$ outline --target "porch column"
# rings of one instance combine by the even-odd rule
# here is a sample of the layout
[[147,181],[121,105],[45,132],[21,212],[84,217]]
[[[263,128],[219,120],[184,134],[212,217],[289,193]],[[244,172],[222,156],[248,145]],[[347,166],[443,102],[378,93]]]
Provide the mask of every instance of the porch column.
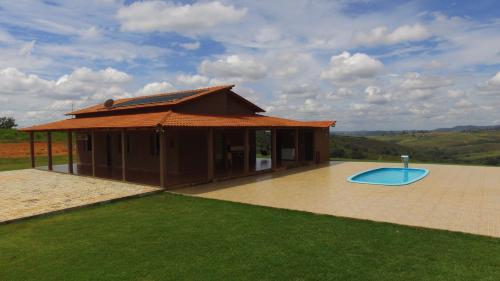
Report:
[[210,181],[214,179],[214,132],[213,128],[209,128],[207,134],[207,177]]
[[297,127],[295,130],[295,163],[298,164],[299,160],[299,130]]
[[96,175],[96,156],[95,135],[96,135],[94,130],[92,130],[91,133],[91,147],[92,161],[91,159],[92,165],[92,176],[95,177]]
[[31,167],[34,168],[35,168],[35,155],[34,138],[34,132],[29,132],[30,147],[30,151]]
[[167,185],[166,180],[166,146],[167,148],[165,130],[164,128],[160,128],[159,132],[160,136],[160,186],[164,189]]
[[272,149],[271,153],[272,161],[272,169],[276,169],[277,167],[277,150],[276,152],[277,146],[276,141],[277,137],[276,135],[277,131],[276,129],[272,129],[271,131],[272,137]]
[[68,173],[73,174],[73,142],[72,135],[73,135],[71,130],[68,130],[67,133],[67,141],[68,159]]
[[47,143],[48,161],[48,170],[53,170],[52,155],[52,136],[50,131],[47,131]]
[[248,174],[249,172],[249,129],[245,127],[244,132],[244,170],[244,174]]
[[125,181],[126,181],[126,172],[127,168],[126,153],[127,153],[126,149],[127,145],[126,142],[127,140],[126,135],[126,131],[127,130],[123,129],[121,131],[121,152],[122,160],[121,158],[122,164],[122,180]]

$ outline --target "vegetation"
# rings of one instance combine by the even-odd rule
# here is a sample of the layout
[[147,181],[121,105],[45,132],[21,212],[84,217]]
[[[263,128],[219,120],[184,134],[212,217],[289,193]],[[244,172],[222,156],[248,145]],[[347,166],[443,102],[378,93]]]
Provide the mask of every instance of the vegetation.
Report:
[[284,210],[163,193],[157,195],[74,211],[63,214],[0,226],[0,276],[5,280],[226,280],[289,280],[293,279],[326,280],[497,280],[500,275],[500,240],[486,237],[465,234],[318,215],[303,212]]
[[412,160],[423,162],[470,164],[495,165],[500,165],[500,130],[482,130],[478,131],[466,131],[458,132],[454,131],[438,132],[406,132],[376,135],[371,135],[363,137],[359,136],[333,135],[331,139],[331,156],[334,158],[340,158],[374,160],[387,161],[399,160],[400,154],[409,154]]
[[11,129],[17,126],[16,122],[15,124],[15,119],[11,117],[0,117],[0,129]]
[[[31,161],[29,157],[23,157],[21,158],[0,158],[0,171],[16,170],[21,169],[26,169],[31,168]],[[36,156],[36,166],[48,166],[48,156]],[[68,159],[67,156],[61,156],[53,156],[53,164],[55,165],[68,163]]]
[[[0,129],[0,143],[7,143],[28,142],[29,140],[29,133],[23,132],[13,129]],[[52,138],[53,142],[66,142],[67,138],[67,134],[64,132],[52,132]],[[35,133],[34,136],[36,142],[46,141],[46,133]]]

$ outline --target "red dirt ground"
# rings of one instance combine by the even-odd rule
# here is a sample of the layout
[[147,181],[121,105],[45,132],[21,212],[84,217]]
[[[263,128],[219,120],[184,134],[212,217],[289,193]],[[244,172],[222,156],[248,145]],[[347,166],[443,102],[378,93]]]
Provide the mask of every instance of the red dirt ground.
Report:
[[[0,158],[12,158],[29,157],[30,153],[29,143],[0,143]],[[67,155],[67,144],[60,142],[52,143],[52,151],[53,155]],[[38,156],[47,156],[47,142],[35,142],[35,154]]]

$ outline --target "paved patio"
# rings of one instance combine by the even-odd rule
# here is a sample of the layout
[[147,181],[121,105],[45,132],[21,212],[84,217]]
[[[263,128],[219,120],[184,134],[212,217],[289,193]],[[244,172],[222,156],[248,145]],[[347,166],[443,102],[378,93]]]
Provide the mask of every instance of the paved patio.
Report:
[[0,172],[0,222],[10,221],[11,220],[86,205],[160,190],[157,188],[153,187],[79,176],[70,175],[33,169]]
[[411,166],[428,168],[430,172],[426,178],[407,186],[391,187],[350,183],[345,180],[348,176],[367,169],[385,166],[389,167],[400,165],[387,163],[349,162],[333,162],[328,165],[313,169],[290,170],[283,173],[264,175],[175,190],[180,193],[204,197],[273,207],[307,211],[317,213],[415,226],[456,231],[500,237],[500,167],[490,167],[446,165],[411,165]]

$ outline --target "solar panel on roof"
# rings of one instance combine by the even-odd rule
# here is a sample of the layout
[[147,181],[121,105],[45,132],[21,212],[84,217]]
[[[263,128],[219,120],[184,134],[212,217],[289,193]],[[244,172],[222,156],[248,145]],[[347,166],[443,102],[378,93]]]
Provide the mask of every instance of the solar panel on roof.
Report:
[[171,102],[191,96],[200,93],[200,91],[192,91],[190,92],[185,92],[173,94],[162,95],[158,96],[154,96],[139,98],[113,105],[112,108],[131,106],[137,105],[148,104],[156,103]]

